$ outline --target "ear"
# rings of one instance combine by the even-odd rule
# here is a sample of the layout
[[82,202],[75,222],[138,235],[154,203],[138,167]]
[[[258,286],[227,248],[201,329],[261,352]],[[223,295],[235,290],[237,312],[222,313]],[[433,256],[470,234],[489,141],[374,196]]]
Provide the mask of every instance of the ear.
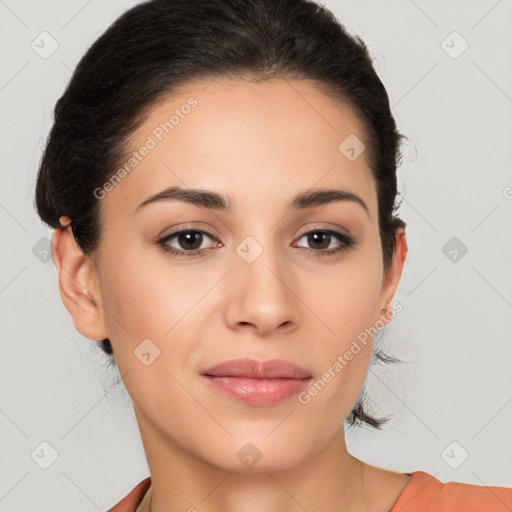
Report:
[[97,272],[91,257],[84,254],[75,241],[70,225],[63,228],[55,228],[52,239],[52,255],[58,274],[60,295],[65,306],[72,316],[75,328],[84,336],[90,339],[99,340],[109,338],[105,325]]
[[405,228],[397,228],[395,232],[395,248],[390,266],[388,270],[384,275],[381,294],[381,298],[379,304],[380,320],[386,324],[393,318],[385,314],[391,307],[392,302],[399,284],[408,250],[405,232]]

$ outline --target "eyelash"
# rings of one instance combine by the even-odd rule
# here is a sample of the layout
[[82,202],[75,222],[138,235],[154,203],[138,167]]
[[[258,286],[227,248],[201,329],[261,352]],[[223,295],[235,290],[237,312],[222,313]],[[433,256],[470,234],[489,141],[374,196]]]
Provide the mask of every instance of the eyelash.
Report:
[[[300,247],[308,254],[312,254],[319,257],[326,257],[335,256],[351,249],[356,243],[354,239],[342,233],[333,230],[325,229],[315,229],[304,233],[299,237],[299,241],[304,236],[314,233],[322,233],[334,236],[343,243],[342,245],[334,249],[315,249]],[[174,232],[158,240],[157,243],[165,252],[169,254],[187,258],[199,257],[209,249],[195,249],[190,251],[178,250],[169,247],[166,243],[180,234],[189,233],[200,233],[214,239],[212,235],[202,230],[186,228]]]

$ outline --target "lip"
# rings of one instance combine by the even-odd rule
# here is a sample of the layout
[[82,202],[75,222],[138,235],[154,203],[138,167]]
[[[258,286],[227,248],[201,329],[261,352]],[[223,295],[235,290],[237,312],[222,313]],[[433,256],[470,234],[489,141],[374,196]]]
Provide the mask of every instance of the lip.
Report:
[[269,379],[282,378],[295,379],[310,378],[311,374],[303,368],[288,361],[280,359],[273,359],[262,362],[252,359],[246,358],[226,361],[210,368],[202,372],[203,375],[228,377],[244,377],[252,379]]
[[300,392],[308,384],[312,377],[310,372],[299,366],[285,360],[275,359],[262,362],[251,359],[238,359],[224,362],[202,372],[202,376],[212,385],[214,389],[228,396],[247,404],[264,406],[271,405],[281,402]]

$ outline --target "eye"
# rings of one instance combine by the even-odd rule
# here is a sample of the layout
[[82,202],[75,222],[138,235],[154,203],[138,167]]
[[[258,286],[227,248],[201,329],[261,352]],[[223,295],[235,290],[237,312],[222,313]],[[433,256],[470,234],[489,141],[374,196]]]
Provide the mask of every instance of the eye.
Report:
[[[347,235],[333,230],[314,230],[303,234],[299,239],[300,240],[306,238],[307,243],[313,246],[312,248],[305,247],[308,253],[312,253],[321,256],[335,255],[340,252],[349,250],[356,243],[353,239]],[[337,240],[339,244],[335,244]]]
[[[206,251],[205,242],[209,239],[213,240],[213,237],[204,231],[200,230],[193,230],[189,228],[177,231],[165,236],[156,243],[165,251],[175,255],[189,257],[201,254]],[[212,246],[219,246],[219,242],[215,242]]]

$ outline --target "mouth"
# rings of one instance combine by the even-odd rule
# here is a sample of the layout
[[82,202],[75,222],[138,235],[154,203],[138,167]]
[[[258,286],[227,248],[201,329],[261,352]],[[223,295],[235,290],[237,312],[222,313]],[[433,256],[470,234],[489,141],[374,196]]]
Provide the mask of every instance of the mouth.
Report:
[[290,398],[298,393],[308,385],[312,378],[311,373],[304,369],[290,362],[276,359],[263,362],[250,359],[238,359],[224,362],[206,370],[201,374],[215,391],[246,404],[263,406],[274,405]]

